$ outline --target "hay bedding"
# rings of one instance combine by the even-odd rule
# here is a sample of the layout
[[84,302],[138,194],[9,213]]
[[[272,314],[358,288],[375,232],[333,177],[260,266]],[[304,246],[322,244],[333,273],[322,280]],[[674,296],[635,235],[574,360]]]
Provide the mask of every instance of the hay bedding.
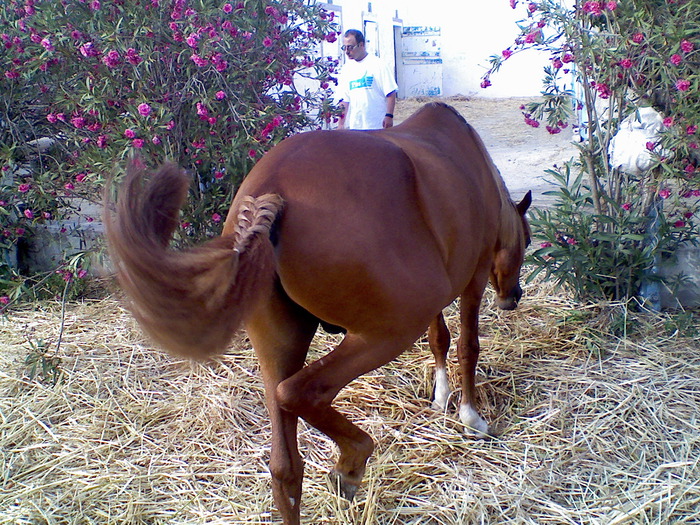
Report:
[[[640,318],[643,336],[617,337],[610,335],[609,309],[581,308],[542,282],[525,289],[527,299],[515,313],[497,313],[489,297],[482,312],[482,356],[479,373],[482,414],[499,429],[500,437],[489,442],[466,439],[453,412],[438,415],[429,406],[433,357],[423,339],[397,361],[355,381],[342,393],[336,405],[376,438],[378,445],[355,503],[350,504],[334,496],[326,477],[337,453],[329,439],[301,423],[300,445],[307,464],[302,521],[311,524],[408,524],[533,523],[700,523],[700,348],[692,336],[668,329],[670,317]],[[270,523],[279,521],[272,505],[267,461],[270,432],[256,360],[248,342],[242,337],[225,358],[203,365],[178,361],[151,349],[115,299],[69,305],[59,356],[64,375],[56,387],[25,377],[22,372],[29,341],[57,342],[61,305],[46,303],[15,312],[0,325],[0,445],[1,449],[0,523],[130,523]],[[317,356],[337,339],[320,333],[311,354]],[[455,329],[457,312],[451,307],[446,318]],[[457,382],[454,354],[450,380]]]

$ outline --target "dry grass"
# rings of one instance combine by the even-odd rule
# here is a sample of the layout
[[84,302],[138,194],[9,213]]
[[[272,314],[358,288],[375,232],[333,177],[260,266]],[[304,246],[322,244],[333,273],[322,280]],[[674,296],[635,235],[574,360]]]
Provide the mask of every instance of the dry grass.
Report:
[[[336,454],[333,444],[317,431],[300,424],[300,443],[307,464],[302,519],[308,524],[410,524],[535,523],[539,524],[700,523],[700,346],[691,333],[698,325],[696,316],[686,336],[668,316],[639,316],[636,336],[613,336],[621,308],[581,307],[543,283],[530,286],[520,310],[509,313],[496,312],[489,298],[482,313],[482,358],[479,369],[482,414],[501,431],[498,438],[488,441],[466,439],[453,413],[439,414],[430,409],[432,362],[426,341],[420,341],[397,361],[351,383],[336,403],[379,443],[356,501],[351,505],[333,495],[326,478]],[[267,466],[270,432],[256,360],[245,338],[237,341],[228,356],[203,366],[178,361],[151,349],[117,301],[105,300],[69,306],[59,356],[64,375],[56,387],[25,377],[23,362],[30,351],[28,342],[42,339],[55,347],[60,325],[60,305],[47,303],[16,311],[0,324],[0,524],[273,523],[279,520],[272,504]],[[333,344],[334,338],[318,335],[312,356]],[[447,318],[456,334],[456,312],[449,309]],[[456,365],[451,379],[456,386]]]

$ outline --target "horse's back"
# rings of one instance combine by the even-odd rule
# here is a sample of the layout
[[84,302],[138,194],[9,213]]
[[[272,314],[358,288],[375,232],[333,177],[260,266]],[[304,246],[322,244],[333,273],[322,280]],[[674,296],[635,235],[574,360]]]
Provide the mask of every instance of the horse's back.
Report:
[[271,150],[256,166],[243,183],[232,208],[236,210],[239,197],[249,194],[279,193],[285,201],[284,210],[276,226],[276,251],[279,275],[285,292],[296,302],[324,321],[350,329],[383,329],[405,317],[426,317],[436,302],[444,302],[450,294],[449,284],[435,239],[425,224],[417,198],[414,169],[410,161],[399,147],[361,132],[336,132],[312,132],[292,137]]
[[409,318],[426,322],[464,289],[493,234],[486,223],[496,220],[497,211],[489,209],[496,200],[496,189],[487,161],[469,135],[470,129],[436,107],[444,122],[419,119],[383,132],[338,131],[305,133],[285,140],[266,154],[246,178],[232,207],[233,216],[242,195],[281,194],[286,204],[276,227],[276,249],[278,272],[283,288],[293,300],[323,320],[353,330],[384,330]]

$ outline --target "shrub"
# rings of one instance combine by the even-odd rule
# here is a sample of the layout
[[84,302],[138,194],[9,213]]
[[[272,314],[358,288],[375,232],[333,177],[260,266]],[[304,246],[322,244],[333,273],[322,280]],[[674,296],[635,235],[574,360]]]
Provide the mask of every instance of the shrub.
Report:
[[[626,299],[636,295],[644,281],[660,280],[653,270],[682,243],[698,241],[698,212],[700,192],[700,155],[698,148],[700,62],[698,58],[700,3],[684,0],[575,1],[545,0],[525,3],[526,17],[520,24],[521,34],[513,46],[491,58],[491,67],[482,85],[488,87],[491,75],[500,68],[513,53],[535,48],[550,53],[550,63],[545,69],[541,101],[522,108],[526,123],[537,127],[543,121],[550,133],[558,133],[574,119],[580,126],[579,158],[561,169],[548,171],[558,187],[554,209],[534,211],[533,225],[539,246],[530,259],[536,266],[535,274],[542,271],[569,286],[583,299]],[[663,128],[656,139],[646,143],[650,165],[630,173],[610,166],[610,144],[624,120],[648,105],[663,115]],[[511,0],[514,9],[519,2]]]
[[126,158],[137,153],[150,166],[171,159],[190,171],[194,180],[178,237],[183,243],[219,233],[225,207],[246,173],[267,149],[293,132],[320,126],[334,117],[328,91],[338,62],[334,58],[317,56],[320,42],[336,40],[334,17],[309,0],[250,0],[235,2],[208,0],[61,0],[10,0],[0,5],[0,159],[3,176],[0,209],[3,230],[0,295],[6,296],[21,280],[11,265],[11,253],[18,242],[29,237],[35,225],[57,218],[86,201],[99,201],[104,182],[112,175],[119,177]]

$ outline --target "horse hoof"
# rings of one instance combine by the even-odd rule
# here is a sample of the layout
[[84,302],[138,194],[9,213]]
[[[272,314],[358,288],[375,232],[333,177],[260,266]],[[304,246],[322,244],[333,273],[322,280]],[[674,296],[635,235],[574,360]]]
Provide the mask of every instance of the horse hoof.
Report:
[[465,426],[465,433],[472,437],[480,439],[486,439],[492,437],[490,433],[488,424],[485,422],[473,408],[467,405],[462,405],[460,408],[460,420]]
[[334,470],[329,475],[331,482],[341,497],[351,502],[352,502],[359,488],[357,484],[350,482],[345,479],[344,475]]

